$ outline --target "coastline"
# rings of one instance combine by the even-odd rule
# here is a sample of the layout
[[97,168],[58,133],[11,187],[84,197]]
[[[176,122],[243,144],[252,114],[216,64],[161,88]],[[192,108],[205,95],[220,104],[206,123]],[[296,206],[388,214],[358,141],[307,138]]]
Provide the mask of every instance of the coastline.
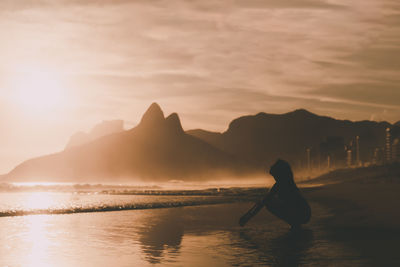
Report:
[[[333,265],[340,266],[369,266],[370,259],[359,251],[350,241],[337,238],[326,224],[334,215],[329,209],[310,198],[313,214],[313,219],[298,232],[291,232],[288,225],[271,214],[264,208],[244,227],[239,227],[238,219],[252,206],[254,202],[243,202],[146,210],[130,210],[110,212],[83,213],[56,215],[39,215],[8,217],[0,218],[0,262],[4,265],[17,266],[35,263],[44,266],[71,266],[75,265],[100,266],[129,266],[133,263],[142,266],[152,266],[156,264],[163,266],[325,266]],[[40,259],[35,255],[41,250]]]
[[398,210],[400,203],[400,172],[399,163],[389,166],[377,166],[352,170],[345,170],[340,173],[336,172],[302,184],[326,183],[326,185],[302,189],[303,194],[310,201],[316,202],[322,205],[333,214],[321,222],[330,234],[330,239],[347,244],[355,249],[364,257],[369,260],[372,266],[400,266],[400,256],[398,252],[398,243],[400,239],[400,214]]
[[[311,205],[313,215],[310,222],[298,231],[290,231],[290,226],[263,209],[243,227],[239,227],[239,218],[250,209],[261,196],[264,189],[253,189],[245,194],[234,193],[235,202],[203,205],[85,213],[15,216],[0,218],[0,265],[19,266],[112,266],[130,266],[134,263],[139,266],[152,266],[156,264],[163,266],[374,266],[400,266],[400,256],[397,250],[400,238],[399,215],[396,209],[400,203],[398,195],[400,188],[398,172],[373,172],[369,169],[355,169],[334,172],[303,184],[299,183],[300,189]],[[313,187],[312,183],[322,185]]]

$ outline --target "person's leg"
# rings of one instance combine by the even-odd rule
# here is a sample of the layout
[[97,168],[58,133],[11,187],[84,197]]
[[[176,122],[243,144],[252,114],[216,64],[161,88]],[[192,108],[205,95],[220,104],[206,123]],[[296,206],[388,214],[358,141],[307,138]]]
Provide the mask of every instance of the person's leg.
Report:
[[303,223],[305,223],[303,218],[302,211],[295,205],[289,205],[285,202],[276,197],[268,200],[265,205],[268,211],[269,211],[273,214],[279,218],[283,220],[290,225],[292,230],[296,230],[300,228]]
[[291,225],[293,220],[289,209],[285,203],[278,198],[271,198],[265,205],[268,211],[270,212],[279,218]]

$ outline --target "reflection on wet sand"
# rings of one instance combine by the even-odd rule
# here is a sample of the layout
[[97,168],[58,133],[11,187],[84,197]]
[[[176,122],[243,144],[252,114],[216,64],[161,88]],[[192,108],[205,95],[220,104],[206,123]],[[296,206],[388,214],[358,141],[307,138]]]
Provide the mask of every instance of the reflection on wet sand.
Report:
[[282,231],[274,232],[270,231],[255,233],[251,230],[241,230],[239,234],[241,240],[236,243],[242,250],[257,251],[254,255],[257,259],[257,261],[267,265],[282,266],[299,266],[304,260],[313,244],[313,231],[305,228],[295,232],[287,231]]
[[24,241],[27,242],[27,247],[26,260],[24,264],[26,266],[51,266],[51,264],[46,260],[49,259],[50,250],[53,244],[49,237],[49,233],[47,228],[47,224],[46,217],[41,215],[37,216],[31,216],[27,217],[26,224],[27,229],[26,234],[24,237]]
[[142,250],[145,255],[146,260],[150,263],[161,263],[162,260],[165,254],[169,254],[170,258],[176,258],[179,254],[181,244],[184,233],[184,227],[181,214],[178,209],[171,209],[169,213],[163,213],[158,216],[150,217],[147,221],[146,225],[138,228],[139,240],[141,244]]
[[313,234],[312,230],[308,229],[303,229],[294,232],[290,232],[290,231],[283,235],[276,238],[271,241],[271,254],[274,259],[275,265],[280,266],[297,266],[301,265],[308,251],[312,247],[313,239]]
[[[207,217],[212,221],[215,219],[214,224],[208,223],[208,227],[201,229],[193,220],[196,216],[191,212],[202,213],[199,209],[186,208],[185,210],[181,209],[170,209],[168,213],[160,212],[155,216],[147,217],[146,224],[137,228],[137,234],[146,260],[151,264],[160,263],[165,263],[167,257],[167,262],[172,263],[179,257],[182,246],[202,245],[207,246],[207,242],[210,247],[220,247],[208,253],[218,253],[225,254],[226,260],[231,263],[237,263],[248,264],[249,260],[270,265],[285,266],[296,266],[300,265],[308,252],[309,248],[313,245],[313,232],[309,229],[302,229],[295,232],[291,232],[280,224],[275,221],[268,220],[256,229],[251,228],[247,229],[239,228],[235,225],[230,224],[224,229],[217,223],[223,221],[222,219]],[[198,256],[195,252],[191,252],[184,249],[183,258],[189,254],[191,258]],[[206,210],[212,213],[213,208],[211,207]],[[205,218],[202,218],[202,223],[204,223]],[[204,263],[209,261],[203,259]],[[186,225],[186,232],[183,231]],[[208,254],[203,256],[207,258]],[[183,238],[185,241],[182,245]]]
[[[300,265],[315,266],[325,266],[332,263],[338,266],[346,265],[349,261],[354,265],[362,265],[366,263],[351,249],[331,240],[318,226],[319,222],[312,223],[299,233],[290,233],[288,227],[267,212],[261,212],[244,229],[237,225],[238,218],[248,209],[249,203],[235,203],[237,204],[179,208],[112,212],[103,212],[87,214],[28,216],[5,218],[0,218],[0,266],[151,266],[155,264],[163,266],[296,266]],[[316,211],[314,221],[321,213],[316,207],[312,208]]]

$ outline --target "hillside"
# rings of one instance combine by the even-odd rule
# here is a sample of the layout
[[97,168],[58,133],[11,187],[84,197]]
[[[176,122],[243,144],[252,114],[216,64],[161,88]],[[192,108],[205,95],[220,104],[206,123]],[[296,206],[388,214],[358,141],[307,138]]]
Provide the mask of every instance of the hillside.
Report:
[[[202,130],[190,130],[188,133],[213,145],[226,152],[253,163],[257,166],[263,166],[271,164],[279,157],[289,160],[294,166],[305,165],[306,157],[306,149],[310,147],[311,158],[316,164],[318,157],[330,151],[323,151],[324,147],[324,142],[328,144],[325,147],[333,146],[329,143],[339,139],[336,145],[336,150],[339,148],[344,154],[344,146],[354,146],[355,137],[359,135],[360,160],[367,161],[371,160],[375,148],[384,146],[385,138],[385,129],[391,125],[385,122],[363,121],[357,122],[353,122],[345,120],[337,120],[329,117],[319,116],[302,109],[284,114],[273,114],[259,113],[256,115],[240,117],[231,122],[227,131],[220,133],[209,132]],[[346,155],[340,155],[343,159]]]
[[214,179],[218,173],[232,173],[240,170],[240,165],[235,158],[203,141],[185,133],[182,128],[178,115],[174,113],[165,118],[161,109],[157,104],[153,103],[143,116],[139,125],[133,129],[105,136],[91,142],[65,150],[65,151],[28,160],[19,165],[6,176],[7,181],[57,181],[80,182],[107,181],[107,182],[140,180],[151,181],[167,181],[172,179],[185,180],[195,180]]
[[[330,156],[330,168],[340,168],[346,166],[347,155],[346,150],[352,151],[352,159],[354,163],[357,146],[355,136],[359,136],[359,159],[364,162],[371,162],[376,159],[376,148],[380,148],[381,158],[385,141],[387,127],[391,127],[391,137],[399,137],[399,126],[393,126],[386,122],[363,121],[354,122],[317,115],[302,109],[283,114],[274,114],[260,113],[235,119],[231,122],[227,131],[220,133],[198,129],[184,132],[178,115],[174,113],[165,118],[162,109],[154,102],[143,116],[139,125],[129,130],[121,130],[121,123],[117,121],[108,123],[102,127],[95,127],[93,131],[86,136],[85,142],[68,145],[65,151],[28,160],[19,165],[5,176],[5,180],[16,181],[57,181],[80,182],[109,181],[107,182],[142,180],[147,181],[190,180],[197,181],[214,180],[222,176],[231,178],[240,175],[252,173],[260,174],[278,158],[287,159],[298,174],[300,170],[307,170],[307,157],[306,150],[310,148],[310,165],[315,168],[327,166],[327,157]],[[115,133],[93,138],[93,133],[106,132],[104,129]]]
[[94,126],[90,132],[88,133],[82,132],[78,132],[71,136],[71,137],[67,144],[65,149],[69,149],[73,147],[79,146],[90,142],[95,140],[101,137],[115,133],[121,132],[124,130],[123,127],[124,122],[121,120],[112,120],[110,121],[104,121]]

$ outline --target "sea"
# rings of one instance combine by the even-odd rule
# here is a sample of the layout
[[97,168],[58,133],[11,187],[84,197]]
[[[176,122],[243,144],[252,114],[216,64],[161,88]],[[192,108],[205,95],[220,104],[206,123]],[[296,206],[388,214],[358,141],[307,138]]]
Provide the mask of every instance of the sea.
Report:
[[282,222],[263,210],[244,227],[238,226],[238,220],[268,189],[261,187],[215,187],[191,189],[185,188],[176,189],[153,186],[45,184],[0,184],[0,266],[256,266],[364,266],[369,265],[359,253],[345,244],[332,240],[329,234],[319,222],[333,215],[316,203],[311,203],[313,210],[313,220],[309,225],[301,230],[293,232]]

